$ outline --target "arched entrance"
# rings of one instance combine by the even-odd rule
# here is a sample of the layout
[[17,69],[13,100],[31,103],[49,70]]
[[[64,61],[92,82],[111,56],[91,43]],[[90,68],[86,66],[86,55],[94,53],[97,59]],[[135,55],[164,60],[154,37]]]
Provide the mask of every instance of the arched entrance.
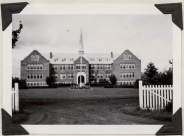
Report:
[[[78,72],[76,76],[76,82],[79,86],[80,84],[80,87],[86,84],[86,79],[87,81],[86,77],[86,73],[84,72]],[[81,80],[80,78],[81,76]]]
[[79,75],[81,76],[78,76],[78,84],[82,83],[83,85],[85,82],[85,80],[83,75]]

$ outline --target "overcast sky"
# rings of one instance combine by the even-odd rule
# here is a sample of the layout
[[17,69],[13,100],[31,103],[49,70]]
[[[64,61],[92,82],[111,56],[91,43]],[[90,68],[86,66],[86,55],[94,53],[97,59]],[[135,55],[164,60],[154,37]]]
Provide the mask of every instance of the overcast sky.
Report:
[[170,68],[169,59],[172,59],[172,26],[171,15],[161,15],[13,15],[13,25],[14,29],[18,29],[20,20],[23,24],[23,28],[19,36],[20,36],[19,40],[16,45],[17,45],[13,50],[13,76],[20,76],[20,61],[24,58],[35,49],[42,53],[77,53],[79,49],[80,28],[82,28],[84,49],[84,53],[108,53],[112,52],[117,53],[121,53],[127,49],[137,56],[142,62],[142,66],[141,71],[143,72],[149,62],[154,62],[159,71],[161,71]]

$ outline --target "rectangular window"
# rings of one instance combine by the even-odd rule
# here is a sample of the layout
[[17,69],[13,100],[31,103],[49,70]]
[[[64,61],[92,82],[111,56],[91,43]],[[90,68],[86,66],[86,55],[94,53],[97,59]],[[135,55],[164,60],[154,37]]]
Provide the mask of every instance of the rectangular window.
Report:
[[[110,70],[111,69],[111,65],[109,64],[105,65],[104,64],[105,70]],[[120,65],[121,65],[121,64],[120,63]]]
[[101,69],[99,70],[103,69],[103,65],[98,65],[98,69]]
[[134,78],[135,74],[134,72],[128,72],[130,73],[125,72],[127,73],[121,73],[120,76],[122,78]]
[[40,68],[38,69],[43,69],[43,65],[39,65]]
[[55,74],[55,79],[59,78],[58,77],[58,74]]
[[43,77],[43,74],[41,72],[39,75],[40,79],[44,78]]
[[105,75],[108,80],[111,75],[111,73],[106,73],[106,75]]
[[30,65],[27,65],[27,69],[30,70],[42,70],[43,69],[43,65],[42,64],[32,65],[28,64]]
[[65,70],[65,65],[61,65],[60,70]]
[[27,65],[27,69],[30,69],[30,65]]
[[33,65],[30,65],[30,69],[33,69]]
[[98,76],[98,78],[102,79],[103,78],[103,74],[101,73],[99,73]]
[[135,64],[120,64],[120,68],[123,69],[135,69]]
[[66,74],[60,74],[60,79],[66,79]]
[[93,68],[94,70],[94,65],[90,65],[92,70]]
[[82,68],[82,69],[86,69],[86,64],[76,64],[76,69],[78,70]]
[[53,65],[53,68],[55,71],[58,70],[58,66],[57,65]]

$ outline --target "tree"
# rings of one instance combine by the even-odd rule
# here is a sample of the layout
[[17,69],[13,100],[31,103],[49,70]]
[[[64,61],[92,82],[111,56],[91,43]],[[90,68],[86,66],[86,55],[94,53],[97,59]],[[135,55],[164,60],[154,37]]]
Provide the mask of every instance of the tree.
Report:
[[20,31],[21,33],[21,29],[23,28],[23,26],[21,22],[20,20],[19,29],[15,30],[12,31],[12,47],[13,49],[16,45],[17,40],[18,42]]
[[172,85],[173,83],[173,60],[169,60],[169,62],[171,65],[171,67],[167,70],[163,71],[161,74],[161,84],[166,85]]
[[171,60],[169,60],[169,62],[172,66],[172,70],[173,68],[173,59]]
[[46,82],[48,86],[52,86],[55,81],[55,77],[51,76],[52,77],[46,77]]
[[110,81],[112,85],[115,85],[117,80],[118,79],[114,76],[116,75],[111,75],[109,78]]
[[16,87],[15,86],[15,83],[18,83],[19,84],[19,88],[27,88],[27,84],[25,79],[20,79],[17,77],[13,78],[12,76],[12,88]]
[[164,72],[161,73],[161,84],[166,85],[172,85],[173,83],[173,70],[174,69],[170,68],[169,69],[164,71]]
[[143,81],[147,84],[158,84],[160,81],[160,76],[158,72],[158,70],[155,66],[154,63],[150,62],[147,66],[148,67],[144,70],[146,71],[144,72],[142,77],[144,77]]
[[48,86],[52,86],[55,81],[56,81],[55,76],[55,72],[52,64],[49,65],[50,69],[49,67],[50,71],[49,76],[48,78],[47,76],[45,80]]

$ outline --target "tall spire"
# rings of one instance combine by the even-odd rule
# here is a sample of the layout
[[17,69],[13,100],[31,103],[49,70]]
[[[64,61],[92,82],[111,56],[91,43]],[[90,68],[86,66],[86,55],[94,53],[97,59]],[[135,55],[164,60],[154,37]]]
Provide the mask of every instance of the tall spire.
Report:
[[82,30],[80,28],[80,42],[79,43],[81,47],[81,51],[83,51],[83,43],[82,34]]
[[79,45],[80,47],[79,51],[79,55],[83,55],[84,53],[83,48],[83,44],[82,33],[82,29],[80,29],[80,38]]

